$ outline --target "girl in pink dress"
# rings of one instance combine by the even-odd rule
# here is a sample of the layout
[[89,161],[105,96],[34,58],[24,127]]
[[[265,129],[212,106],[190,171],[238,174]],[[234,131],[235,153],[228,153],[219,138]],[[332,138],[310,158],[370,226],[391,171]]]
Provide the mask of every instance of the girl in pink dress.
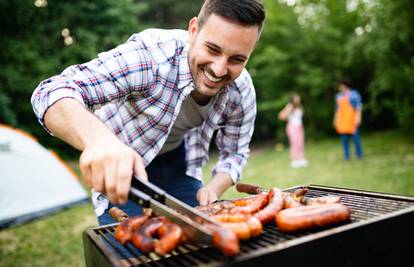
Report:
[[289,102],[283,109],[279,112],[278,117],[280,120],[287,121],[286,128],[286,132],[288,137],[290,148],[291,168],[305,167],[308,165],[308,161],[305,159],[304,152],[304,130],[302,118],[304,113],[304,109],[302,104],[300,95],[297,93],[293,93]]

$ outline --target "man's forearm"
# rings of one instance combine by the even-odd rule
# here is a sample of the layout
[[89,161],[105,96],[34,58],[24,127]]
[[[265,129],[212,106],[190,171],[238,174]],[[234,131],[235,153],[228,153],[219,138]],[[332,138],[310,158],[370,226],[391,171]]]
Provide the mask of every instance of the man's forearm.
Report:
[[231,185],[232,187],[233,182],[229,174],[222,172],[218,172],[206,186],[208,188],[214,191],[219,198]]
[[113,135],[111,131],[93,114],[89,111],[80,103],[76,100],[69,98],[64,98],[53,104],[47,111],[45,115],[44,120],[46,127],[56,136],[79,150],[83,151],[87,145],[89,143],[97,139],[96,138],[108,135]]

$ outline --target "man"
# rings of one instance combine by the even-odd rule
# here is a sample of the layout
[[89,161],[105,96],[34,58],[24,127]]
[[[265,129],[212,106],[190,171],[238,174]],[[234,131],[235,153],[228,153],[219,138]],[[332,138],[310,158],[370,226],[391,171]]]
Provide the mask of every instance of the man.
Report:
[[343,148],[343,155],[345,160],[350,160],[349,142],[349,138],[352,138],[355,146],[355,153],[358,159],[362,159],[363,155],[362,147],[359,132],[359,127],[361,123],[362,109],[362,104],[361,97],[358,91],[352,88],[350,83],[348,79],[344,78],[345,79],[340,80],[338,86],[339,92],[336,96],[336,108],[334,118],[334,126],[338,134],[340,134]]
[[[141,212],[138,206],[127,199],[132,175],[148,180],[189,205],[207,204],[217,200],[225,190],[240,179],[243,168],[247,161],[256,112],[255,94],[253,84],[245,66],[259,38],[265,15],[261,0],[206,0],[197,16],[189,21],[188,31],[150,29],[134,35],[125,43],[110,51],[99,54],[98,58],[84,64],[69,67],[61,74],[42,81],[33,94],[32,101],[35,113],[46,130],[83,152],[80,157],[80,169],[85,181],[93,190],[93,201],[100,225],[113,222],[107,211],[115,204],[132,216]],[[207,163],[209,144],[216,129],[216,143],[220,153],[219,159],[212,171],[212,180],[203,187],[201,167]]]

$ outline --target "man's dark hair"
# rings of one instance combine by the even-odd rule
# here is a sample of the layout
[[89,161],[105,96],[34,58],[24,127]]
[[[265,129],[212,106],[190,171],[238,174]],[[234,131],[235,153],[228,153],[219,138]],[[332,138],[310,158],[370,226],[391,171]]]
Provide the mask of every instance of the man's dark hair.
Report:
[[352,86],[352,85],[351,81],[349,77],[343,77],[339,80],[338,84],[342,84],[348,87],[349,88],[353,87]]
[[259,28],[259,32],[261,31],[265,17],[265,12],[263,4],[261,0],[206,0],[203,5],[199,13],[198,18],[198,24],[201,29],[202,27],[209,17],[213,13],[219,16],[238,23],[242,25],[246,25],[251,26],[257,25]]

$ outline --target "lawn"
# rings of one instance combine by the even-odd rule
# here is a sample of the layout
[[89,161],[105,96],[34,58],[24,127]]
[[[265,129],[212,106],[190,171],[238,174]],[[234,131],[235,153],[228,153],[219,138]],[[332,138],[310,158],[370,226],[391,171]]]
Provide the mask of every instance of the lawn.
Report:
[[[405,136],[397,132],[380,132],[362,136],[365,156],[363,160],[352,159],[348,162],[343,161],[341,157],[341,147],[338,139],[308,140],[306,146],[306,155],[310,163],[307,168],[295,169],[290,168],[287,148],[275,147],[274,143],[257,144],[253,146],[251,156],[245,170],[243,182],[260,185],[267,188],[274,186],[281,188],[286,188],[299,185],[314,184],[343,187],[398,194],[414,196],[414,143]],[[0,231],[0,266],[84,266],[82,238],[82,233],[85,229],[98,225],[90,205],[81,205],[28,224]],[[225,193],[223,198],[232,198],[242,196],[232,188]],[[210,165],[205,168],[205,176],[208,176]],[[211,162],[217,158],[216,154],[212,153]]]

